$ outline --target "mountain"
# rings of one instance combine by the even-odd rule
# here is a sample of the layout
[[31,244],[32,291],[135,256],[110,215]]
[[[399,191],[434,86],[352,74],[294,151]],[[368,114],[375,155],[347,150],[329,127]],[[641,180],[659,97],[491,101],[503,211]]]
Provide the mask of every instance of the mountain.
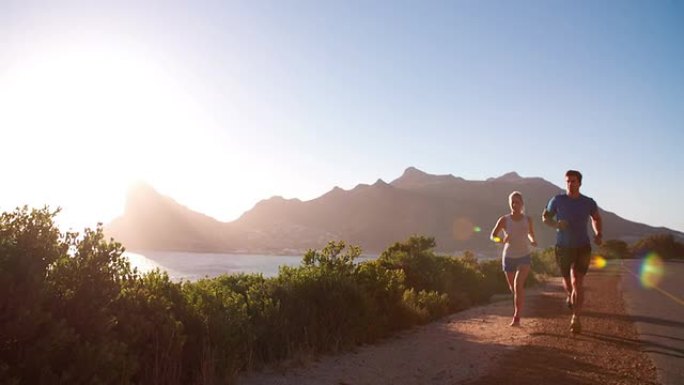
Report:
[[203,214],[195,212],[181,205],[170,198],[162,195],[155,191],[151,186],[142,183],[132,187],[128,194],[123,215],[115,219],[109,224],[105,226],[105,233],[132,250],[173,250],[206,251],[229,250],[232,242],[231,231],[232,225],[223,223]]
[[[379,253],[393,243],[415,234],[435,236],[438,251],[452,253],[472,250],[479,254],[496,255],[501,251],[489,239],[489,234],[498,217],[508,212],[507,196],[516,189],[523,194],[527,213],[533,218],[539,244],[543,247],[553,245],[555,232],[541,223],[541,212],[550,197],[561,192],[560,188],[541,178],[525,178],[513,172],[483,181],[470,181],[451,175],[432,175],[410,166],[400,177],[389,183],[379,179],[373,185],[360,184],[349,191],[336,187],[320,197],[307,201],[274,197],[261,201],[235,221],[226,223],[195,212],[143,185],[136,186],[129,194],[124,214],[105,227],[105,232],[132,250],[181,250],[185,251],[275,253],[287,254],[298,253],[310,248],[320,248],[331,240],[343,240],[359,246],[367,253]],[[613,213],[601,210],[604,222],[605,239],[621,239],[630,242],[649,234],[668,232],[684,238],[684,234],[661,227],[657,228],[626,220]]]

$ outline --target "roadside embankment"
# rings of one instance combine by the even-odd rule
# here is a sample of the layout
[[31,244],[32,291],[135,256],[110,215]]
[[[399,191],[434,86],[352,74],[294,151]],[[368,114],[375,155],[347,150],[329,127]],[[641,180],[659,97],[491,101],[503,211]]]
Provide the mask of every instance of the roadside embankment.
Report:
[[467,310],[401,333],[397,336],[373,345],[363,346],[350,353],[288,362],[262,371],[243,374],[239,379],[239,385],[338,384],[461,384],[478,385],[504,383],[512,385],[519,384],[561,383],[566,384],[657,384],[655,368],[642,349],[634,326],[625,315],[625,308],[619,288],[620,271],[617,265],[601,270],[592,270],[586,278],[587,293],[582,334],[574,335],[569,332],[570,311],[564,305],[565,296],[558,277],[539,288],[528,291],[527,306],[520,328],[509,327],[511,308],[510,300],[505,300]]

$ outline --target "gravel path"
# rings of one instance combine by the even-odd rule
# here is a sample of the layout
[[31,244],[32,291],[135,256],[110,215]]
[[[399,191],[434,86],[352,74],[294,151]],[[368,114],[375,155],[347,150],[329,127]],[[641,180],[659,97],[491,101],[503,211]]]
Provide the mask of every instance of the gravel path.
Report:
[[377,344],[359,347],[353,352],[285,363],[262,371],[242,374],[238,380],[238,385],[331,384],[336,385],[393,384],[399,385],[428,384],[438,385],[455,384],[479,385],[504,383],[508,385],[552,383],[573,384],[657,384],[655,367],[643,352],[633,325],[624,314],[624,307],[618,287],[619,277],[617,267],[589,273],[586,282],[588,292],[583,320],[583,332],[580,336],[569,333],[569,311],[564,306],[564,298],[559,279],[551,281],[542,288],[528,291],[528,305],[519,328],[508,327],[512,306],[509,299],[455,314],[430,324],[407,331]]

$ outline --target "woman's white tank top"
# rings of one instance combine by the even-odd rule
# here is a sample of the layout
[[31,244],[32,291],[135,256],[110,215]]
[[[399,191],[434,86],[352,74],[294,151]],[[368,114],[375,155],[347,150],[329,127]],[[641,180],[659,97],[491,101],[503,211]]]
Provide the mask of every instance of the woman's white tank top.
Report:
[[518,258],[530,254],[528,234],[529,230],[529,217],[525,216],[520,220],[516,221],[512,219],[510,214],[505,216],[505,232],[508,236],[508,242],[504,243],[503,256],[505,258]]

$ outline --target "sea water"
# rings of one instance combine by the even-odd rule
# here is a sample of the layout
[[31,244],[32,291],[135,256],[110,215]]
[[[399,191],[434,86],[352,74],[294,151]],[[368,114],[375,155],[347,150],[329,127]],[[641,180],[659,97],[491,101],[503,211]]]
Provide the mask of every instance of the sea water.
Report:
[[[284,256],[249,254],[206,253],[158,251],[130,252],[126,251],[123,255],[128,258],[132,267],[137,268],[139,272],[144,273],[157,269],[168,272],[170,278],[175,281],[184,280],[197,280],[203,278],[210,278],[225,274],[248,273],[260,273],[266,277],[277,276],[280,266],[299,266],[304,255],[294,256]],[[375,258],[374,256],[362,256],[358,258],[359,262]]]

